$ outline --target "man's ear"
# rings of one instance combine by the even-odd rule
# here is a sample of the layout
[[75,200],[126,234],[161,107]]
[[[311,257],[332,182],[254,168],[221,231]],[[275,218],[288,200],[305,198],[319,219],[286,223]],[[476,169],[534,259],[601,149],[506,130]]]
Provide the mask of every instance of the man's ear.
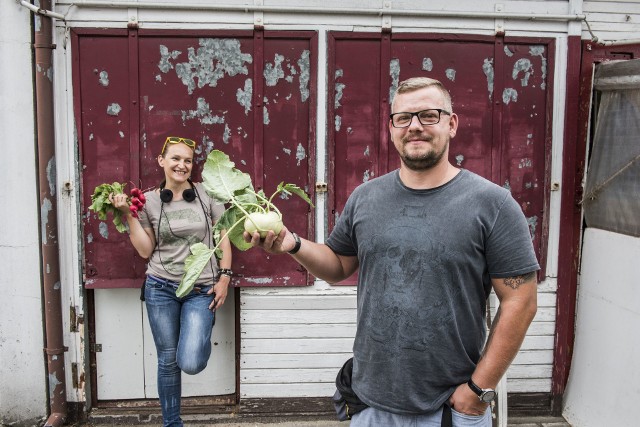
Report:
[[451,138],[453,138],[456,136],[458,125],[458,118],[457,114],[453,113],[452,113],[449,121],[450,127],[449,133]]

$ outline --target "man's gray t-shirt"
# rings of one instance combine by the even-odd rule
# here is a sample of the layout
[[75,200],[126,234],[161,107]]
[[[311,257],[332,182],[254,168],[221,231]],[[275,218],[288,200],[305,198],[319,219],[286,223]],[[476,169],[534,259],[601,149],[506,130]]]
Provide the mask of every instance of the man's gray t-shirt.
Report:
[[397,170],[361,185],[353,191],[326,244],[338,254],[359,257],[357,332],[354,345],[353,389],[365,403],[378,409],[399,414],[424,414],[438,410],[458,386],[469,379],[480,357],[485,339],[485,316],[486,300],[491,287],[491,277],[500,278],[522,275],[539,269],[526,219],[521,209],[508,191],[469,171],[463,170],[445,185],[430,190],[413,190],[403,185]]

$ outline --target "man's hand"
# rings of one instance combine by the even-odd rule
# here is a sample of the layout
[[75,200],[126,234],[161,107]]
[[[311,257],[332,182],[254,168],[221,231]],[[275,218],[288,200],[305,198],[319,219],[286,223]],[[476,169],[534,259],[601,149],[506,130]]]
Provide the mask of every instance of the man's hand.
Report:
[[473,415],[476,416],[484,414],[488,406],[488,404],[481,401],[478,397],[469,387],[465,382],[464,384],[459,385],[449,399],[450,406],[458,412],[469,415]]
[[283,226],[283,227],[279,234],[275,235],[273,231],[269,231],[264,239],[261,239],[260,235],[257,231],[252,234],[245,231],[243,235],[244,238],[247,243],[251,243],[255,247],[260,247],[267,252],[273,254],[280,254],[285,253],[293,249],[295,245],[295,241],[291,232],[289,232],[287,228]]

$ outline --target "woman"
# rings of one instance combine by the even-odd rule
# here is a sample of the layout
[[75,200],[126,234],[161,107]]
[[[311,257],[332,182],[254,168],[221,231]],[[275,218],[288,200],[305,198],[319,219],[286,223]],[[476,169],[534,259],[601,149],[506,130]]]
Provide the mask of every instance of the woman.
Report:
[[209,197],[201,183],[194,183],[189,179],[192,173],[195,142],[191,139],[168,137],[157,160],[164,173],[165,178],[158,189],[145,193],[146,202],[137,219],[131,214],[125,193],[111,196],[112,202],[126,217],[130,232],[130,240],[141,257],[149,259],[144,288],[144,294],[149,321],[157,351],[158,363],[158,389],[164,426],[180,426],[181,370],[192,375],[201,372],[206,366],[211,353],[211,336],[215,318],[215,310],[223,305],[227,296],[231,273],[231,247],[228,239],[224,239],[220,245],[223,255],[217,266],[214,256],[196,282],[193,291],[183,298],[176,297],[175,293],[184,271],[184,263],[192,243],[201,242],[213,247],[212,225],[221,217],[225,207]]

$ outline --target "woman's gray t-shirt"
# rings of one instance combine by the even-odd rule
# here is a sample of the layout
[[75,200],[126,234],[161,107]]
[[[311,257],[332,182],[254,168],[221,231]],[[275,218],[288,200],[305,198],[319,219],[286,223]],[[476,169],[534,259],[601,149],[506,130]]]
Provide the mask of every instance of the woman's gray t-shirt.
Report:
[[361,399],[372,407],[398,414],[424,414],[438,410],[458,386],[469,379],[480,357],[485,340],[485,318],[486,300],[491,288],[491,277],[500,278],[522,275],[539,269],[527,222],[519,206],[508,191],[469,171],[463,170],[445,185],[430,190],[413,190],[403,185],[397,170],[361,185],[353,191],[326,244],[338,254],[359,257],[357,329],[354,346],[353,388]]

